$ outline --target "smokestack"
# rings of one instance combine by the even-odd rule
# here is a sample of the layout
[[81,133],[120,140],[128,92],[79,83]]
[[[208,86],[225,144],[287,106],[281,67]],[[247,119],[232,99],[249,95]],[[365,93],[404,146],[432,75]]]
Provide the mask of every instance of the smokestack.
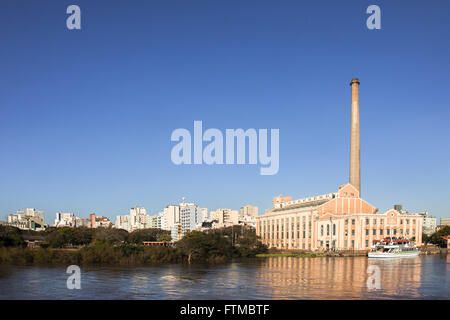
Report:
[[357,78],[353,78],[350,84],[352,93],[351,102],[351,135],[350,158],[350,177],[349,182],[361,193],[360,186],[360,140],[359,117],[359,86],[360,82]]

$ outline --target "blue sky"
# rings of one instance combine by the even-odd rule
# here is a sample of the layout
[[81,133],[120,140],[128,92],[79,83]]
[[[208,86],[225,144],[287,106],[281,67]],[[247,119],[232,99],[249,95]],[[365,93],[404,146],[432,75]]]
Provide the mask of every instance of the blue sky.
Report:
[[[383,211],[400,202],[409,211],[429,210],[431,214],[440,217],[450,216],[449,122],[450,116],[450,25],[448,1],[206,1],[82,1],[43,1],[3,0],[0,4],[0,220],[19,208],[34,207],[45,211],[47,222],[52,222],[57,211],[72,212],[86,218],[91,211],[114,218],[136,204],[144,206],[153,214],[184,197],[210,209],[228,207],[236,209],[249,203],[260,206],[260,213],[272,206],[272,198],[280,193],[295,198],[336,191],[338,186],[348,182],[350,119],[350,79],[360,78],[361,172],[363,198]],[[277,175],[261,176],[256,165],[175,166],[170,159],[172,131],[177,128],[193,129],[193,120],[202,120],[204,128],[244,128],[276,128],[280,130],[280,168]],[[66,7],[72,4],[80,5],[82,15],[82,31],[66,29]],[[381,7],[381,30],[367,30],[365,9],[373,3]]]

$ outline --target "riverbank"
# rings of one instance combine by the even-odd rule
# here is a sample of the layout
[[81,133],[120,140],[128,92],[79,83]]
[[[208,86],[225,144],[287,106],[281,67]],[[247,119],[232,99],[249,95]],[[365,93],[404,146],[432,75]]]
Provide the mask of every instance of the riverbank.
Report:
[[323,254],[307,253],[267,253],[265,254],[257,254],[256,257],[258,258],[277,257],[287,257],[302,258],[307,257],[312,258],[325,256]]
[[420,253],[425,255],[442,254],[448,254],[449,250],[450,249],[445,248],[433,247],[421,247],[420,249]]
[[[259,254],[256,255],[257,258],[278,257],[308,258],[323,257],[358,257],[367,256],[367,251],[364,250],[358,251],[351,250],[347,251],[325,252],[311,252],[293,251],[289,251],[281,250],[278,252],[274,252]],[[420,247],[420,255],[435,255],[448,254],[448,248],[430,247]]]

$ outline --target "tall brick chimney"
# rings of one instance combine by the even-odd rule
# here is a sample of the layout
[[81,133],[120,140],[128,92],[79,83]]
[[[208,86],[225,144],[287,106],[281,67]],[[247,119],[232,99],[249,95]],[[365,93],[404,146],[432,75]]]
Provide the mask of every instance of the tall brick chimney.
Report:
[[351,135],[350,158],[350,177],[349,181],[361,194],[360,183],[360,139],[359,116],[359,86],[360,82],[357,78],[353,78],[350,84],[352,96],[351,97]]

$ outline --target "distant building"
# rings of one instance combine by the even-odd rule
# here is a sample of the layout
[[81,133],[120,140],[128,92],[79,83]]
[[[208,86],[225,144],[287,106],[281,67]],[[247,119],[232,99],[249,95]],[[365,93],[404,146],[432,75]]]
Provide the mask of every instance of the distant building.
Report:
[[180,223],[174,223],[171,229],[171,238],[173,242],[180,240],[183,236],[182,227]]
[[123,229],[131,232],[135,230],[140,229],[150,228],[151,222],[151,217],[147,213],[146,208],[136,206],[132,208],[131,207],[129,215],[119,216],[116,217],[115,228]]
[[39,231],[45,229],[44,220],[44,215],[43,211],[40,211],[33,208],[29,208],[22,210],[17,210],[15,214],[10,214],[8,217],[8,225],[16,227],[23,230],[34,230]]
[[89,219],[85,219],[78,217],[76,217],[73,213],[57,212],[55,221],[53,225],[55,227],[91,227]]
[[440,218],[440,224],[441,228],[443,226],[450,226],[450,218]]
[[242,219],[245,217],[252,217],[256,218],[258,215],[258,207],[249,204],[245,206],[240,208],[240,217],[238,217]]
[[152,217],[152,225],[156,225],[160,228],[171,232],[172,241],[176,241],[182,238],[187,232],[201,228],[203,221],[205,221],[207,217],[207,208],[203,208],[193,203],[187,203],[183,201],[177,205],[169,205],[165,207],[163,211],[156,216]]
[[239,214],[237,210],[234,210],[226,208],[220,208],[218,209],[210,212],[210,218],[209,218],[213,223],[213,228],[221,228],[236,225],[240,224],[239,223]]
[[90,216],[90,227],[93,228],[98,228],[102,227],[107,228],[112,226],[112,222],[106,217],[102,216],[98,216],[94,213],[91,213]]
[[201,229],[202,223],[206,220],[207,216],[207,208],[202,208],[197,205],[193,203],[179,203],[180,211],[180,217],[179,222],[181,226],[182,237],[188,232],[194,230]]
[[273,206],[274,208],[283,203],[286,202],[292,201],[292,197],[280,195],[278,196],[273,198]]
[[436,232],[437,226],[437,220],[436,218],[429,215],[427,210],[423,212],[414,213],[419,215],[423,216],[423,233],[427,235],[430,235]]
[[179,223],[180,221],[180,205],[169,205],[164,208],[163,213],[163,217],[161,221],[161,228],[164,230],[171,230],[174,224]]
[[150,217],[150,224],[149,228],[155,228],[162,229],[162,227],[164,220],[164,212],[161,212],[156,215]]
[[117,216],[116,219],[114,227],[118,229],[122,229],[126,230],[130,232],[131,228],[130,220],[131,220],[130,216],[128,215],[123,215],[121,216]]

